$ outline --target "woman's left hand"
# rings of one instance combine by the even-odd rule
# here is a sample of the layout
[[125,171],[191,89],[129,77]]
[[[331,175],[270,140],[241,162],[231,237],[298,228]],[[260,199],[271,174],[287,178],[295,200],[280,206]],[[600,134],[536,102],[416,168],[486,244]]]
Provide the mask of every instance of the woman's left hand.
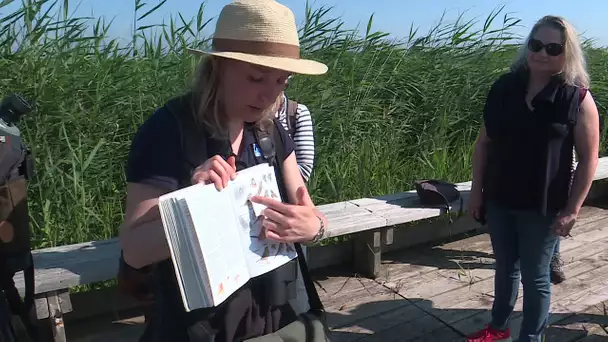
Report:
[[303,186],[297,189],[297,202],[295,205],[283,203],[274,199],[258,196],[251,197],[251,201],[266,206],[262,213],[263,238],[267,238],[279,242],[307,242],[313,240],[321,227],[321,215],[315,207],[305,187]]
[[556,218],[551,227],[551,230],[557,235],[564,237],[569,236],[572,229],[576,221],[577,215],[572,213],[566,213],[562,214],[559,214]]

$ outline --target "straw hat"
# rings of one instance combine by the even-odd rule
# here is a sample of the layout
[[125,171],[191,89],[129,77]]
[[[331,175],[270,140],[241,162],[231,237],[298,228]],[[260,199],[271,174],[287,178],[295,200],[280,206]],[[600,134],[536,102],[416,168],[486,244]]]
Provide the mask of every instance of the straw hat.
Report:
[[212,51],[189,49],[192,53],[204,55],[211,55],[238,60],[254,64],[283,70],[299,74],[318,75],[326,73],[328,69],[326,65],[312,60],[301,59],[298,33],[293,12],[287,7],[273,0],[235,0],[223,8],[217,21],[215,32],[212,39]]

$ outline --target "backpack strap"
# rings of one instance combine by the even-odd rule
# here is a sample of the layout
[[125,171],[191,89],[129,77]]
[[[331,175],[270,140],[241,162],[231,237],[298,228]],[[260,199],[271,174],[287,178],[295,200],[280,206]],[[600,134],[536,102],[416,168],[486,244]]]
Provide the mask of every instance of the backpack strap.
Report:
[[178,186],[183,187],[190,185],[191,171],[206,161],[208,153],[207,135],[200,125],[195,120],[195,112],[192,94],[188,93],[171,99],[167,102],[166,106],[177,120],[181,144],[181,149],[183,165],[181,167],[181,173]]
[[[267,133],[256,128],[256,136],[264,157],[268,156],[267,160],[272,161],[271,165],[275,168],[276,176],[282,199],[287,199],[287,193],[282,170],[282,164],[286,157],[285,154],[282,137],[278,129],[277,123],[275,120],[273,127],[272,133]],[[311,311],[317,314],[323,314],[325,311],[309,271],[302,248],[300,243],[294,243],[295,248],[298,255],[298,261],[308,298],[309,304]]]
[[293,139],[294,136],[296,131],[297,119],[297,110],[298,104],[297,102],[290,99],[287,99],[285,106],[286,106],[286,119],[288,130],[289,136]]

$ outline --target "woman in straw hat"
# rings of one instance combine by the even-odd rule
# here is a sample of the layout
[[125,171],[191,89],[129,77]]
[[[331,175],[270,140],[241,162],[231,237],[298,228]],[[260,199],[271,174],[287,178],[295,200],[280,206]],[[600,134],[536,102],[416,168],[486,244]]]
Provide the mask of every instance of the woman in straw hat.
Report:
[[228,149],[228,153],[213,155],[202,164],[191,168],[186,178],[178,167],[184,164],[184,158],[180,159],[184,149],[197,147],[181,145],[178,123],[167,106],[161,107],[142,125],[133,139],[127,165],[127,191],[125,220],[121,228],[120,241],[126,263],[137,269],[154,264],[155,312],[146,334],[159,341],[239,341],[273,332],[293,321],[296,316],[289,304],[274,305],[266,283],[254,278],[217,308],[198,310],[186,313],[176,283],[157,205],[160,195],[194,183],[214,183],[218,190],[226,186],[239,170],[264,162],[255,146],[254,128],[275,129],[281,137],[273,137],[283,148],[282,172],[288,204],[255,196],[252,200],[268,207],[263,212],[263,225],[266,238],[283,242],[315,242],[322,238],[326,225],[326,219],[315,207],[309,196],[296,162],[293,143],[286,131],[274,117],[280,102],[280,96],[291,73],[318,75],[326,73],[328,67],[318,62],[300,58],[299,41],[294,15],[291,10],[273,0],[238,0],[224,6],[218,19],[210,51],[190,50],[196,54],[205,56],[191,94],[194,115],[193,120],[204,133],[209,144],[219,143]]

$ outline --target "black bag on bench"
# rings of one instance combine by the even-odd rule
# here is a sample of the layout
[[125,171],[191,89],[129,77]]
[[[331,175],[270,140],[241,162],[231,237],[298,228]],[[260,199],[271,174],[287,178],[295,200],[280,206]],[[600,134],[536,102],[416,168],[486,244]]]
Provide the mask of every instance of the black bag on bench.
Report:
[[[460,199],[460,206],[458,216],[459,219],[463,214],[464,209],[463,200],[460,192],[455,184],[439,180],[432,179],[430,180],[419,180],[413,183],[422,205],[435,206],[445,206],[448,216],[450,213],[450,204]],[[452,220],[450,216],[450,224]]]

